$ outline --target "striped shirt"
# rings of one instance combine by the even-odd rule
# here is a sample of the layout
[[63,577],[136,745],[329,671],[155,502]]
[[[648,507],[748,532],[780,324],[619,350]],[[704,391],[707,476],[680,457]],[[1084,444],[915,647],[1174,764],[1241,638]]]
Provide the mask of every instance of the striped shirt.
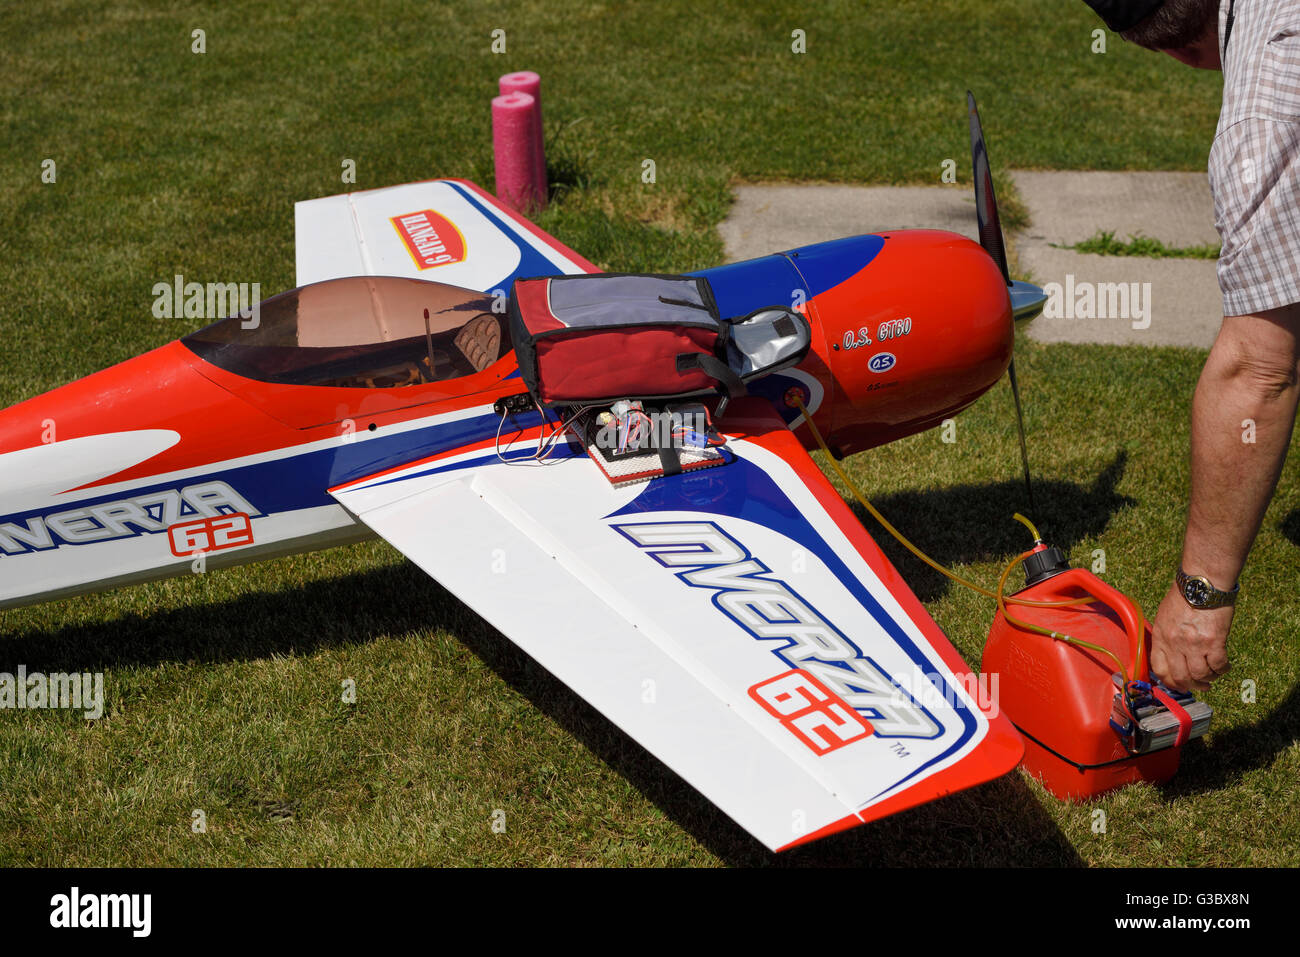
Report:
[[[1234,21],[1223,63],[1224,85],[1222,109],[1209,160],[1209,178],[1215,204],[1216,223],[1223,245],[1217,268],[1225,315],[1246,315],[1300,302],[1300,4],[1292,0],[1235,0]],[[1230,0],[1221,0],[1219,41],[1222,49]]]

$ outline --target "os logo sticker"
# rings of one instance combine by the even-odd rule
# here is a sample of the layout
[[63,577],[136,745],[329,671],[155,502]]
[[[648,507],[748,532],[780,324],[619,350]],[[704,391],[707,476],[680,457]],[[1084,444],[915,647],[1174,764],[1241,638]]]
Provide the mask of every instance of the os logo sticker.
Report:
[[868,362],[868,367],[871,372],[876,373],[884,373],[891,369],[896,363],[896,358],[892,353],[882,352],[872,356]]

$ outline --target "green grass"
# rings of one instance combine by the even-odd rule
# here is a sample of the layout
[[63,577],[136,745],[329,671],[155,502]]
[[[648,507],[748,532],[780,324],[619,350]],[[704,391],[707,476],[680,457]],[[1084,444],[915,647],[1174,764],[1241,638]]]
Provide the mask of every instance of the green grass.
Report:
[[[955,157],[968,184],[964,89],[977,92],[996,167],[1203,169],[1217,114],[1218,79],[1117,43],[1103,56],[1089,52],[1094,21],[1083,6],[1050,0],[937,0],[931,3],[697,4],[668,0],[651,4],[303,4],[284,11],[259,4],[35,3],[0,10],[0,104],[7,134],[0,142],[0,401],[14,402],[178,337],[190,324],[151,318],[152,285],[179,272],[196,281],[260,281],[266,295],[293,285],[292,201],[340,192],[340,161],[356,159],[359,189],[441,175],[491,179],[489,97],[501,72],[535,68],[543,74],[554,200],[539,223],[600,265],[623,270],[687,270],[720,262],[719,223],[739,179],[938,184],[943,160]],[[0,713],[0,864],[531,864],[765,864],[774,861],[730,821],[388,546],[371,543],[0,614],[0,669],[105,670],[109,712],[98,723],[55,712]],[[1169,787],[1135,787],[1090,805],[1061,805],[1018,774],[776,859],[779,863],[951,864],[1300,864],[1300,773],[1296,578],[1300,489],[1293,451],[1244,580],[1230,675],[1210,693],[1217,725]],[[1192,351],[1023,344],[1019,352],[1042,523],[1079,564],[1104,547],[1109,580],[1153,610],[1176,559],[1186,488],[1186,407],[1203,355]],[[1007,390],[1001,385],[959,418],[955,445],[930,432],[850,459],[850,468],[887,514],[939,558],[986,582],[1024,542],[1010,512],[1024,508]],[[963,655],[975,662],[992,613],[986,601],[952,588],[876,534]],[[1258,682],[1258,701],[1245,705],[1236,689],[1245,677]],[[788,53],[792,29],[807,30],[808,54]],[[492,29],[507,30],[508,54],[489,53]],[[207,30],[207,54],[188,52],[194,27]],[[1107,834],[1090,832],[1094,806],[1108,811]],[[656,159],[658,183],[640,183],[642,159]],[[44,158],[57,160],[58,183],[39,182]],[[191,833],[193,810],[206,812],[207,833]],[[340,700],[346,678],[356,680],[356,704]]]
[[1133,256],[1149,258],[1184,258],[1214,260],[1220,256],[1221,244],[1202,244],[1185,247],[1172,247],[1155,238],[1143,236],[1130,236],[1127,242],[1117,239],[1113,231],[1099,230],[1093,237],[1075,244],[1064,246],[1077,252],[1111,256]]

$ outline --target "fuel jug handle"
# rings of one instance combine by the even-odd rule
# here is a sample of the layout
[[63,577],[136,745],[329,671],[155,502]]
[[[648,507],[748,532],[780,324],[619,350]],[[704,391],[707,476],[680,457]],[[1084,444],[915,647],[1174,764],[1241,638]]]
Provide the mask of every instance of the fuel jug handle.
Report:
[[[1136,654],[1145,640],[1145,618],[1134,601],[1084,568],[1073,568],[1056,576],[1061,584],[1070,584],[1079,588],[1113,610],[1119,617],[1129,638],[1131,650]],[[1149,675],[1133,675],[1133,677],[1142,680],[1149,680]],[[1149,660],[1148,656],[1144,654],[1142,659]]]

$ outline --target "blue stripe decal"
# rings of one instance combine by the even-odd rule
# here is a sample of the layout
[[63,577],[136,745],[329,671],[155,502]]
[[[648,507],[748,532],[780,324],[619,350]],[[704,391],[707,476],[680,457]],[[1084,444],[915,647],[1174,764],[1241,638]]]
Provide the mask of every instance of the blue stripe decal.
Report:
[[520,228],[507,223],[499,215],[484,204],[469,191],[457,183],[446,183],[455,190],[518,247],[521,257],[520,262],[513,272],[507,274],[493,286],[502,288],[508,293],[515,279],[554,275],[565,271],[565,267],[538,252],[533,246],[522,239],[518,238]]
[[674,481],[651,482],[633,501],[606,518],[669,511],[686,511],[735,517],[779,532],[816,554],[894,642],[929,680],[938,682],[938,688],[962,720],[963,728],[957,740],[947,749],[868,800],[874,800],[959,750],[977,731],[977,721],[958,694],[935,669],[933,664],[826,542],[767,473],[754,463],[738,455],[735,462],[725,469],[705,470],[695,475],[677,477]]
[[[534,460],[531,452],[516,451],[512,453],[507,449],[502,451],[505,461],[501,461],[495,450],[491,453],[469,459],[448,464],[434,465],[427,469],[417,472],[388,478],[363,486],[367,489],[442,473],[447,473],[487,465],[510,465],[516,462],[522,463]],[[562,445],[558,439],[552,451],[548,453],[542,461],[558,460],[585,455],[585,451],[566,438]]]
[[708,279],[721,313],[726,317],[740,316],[766,306],[795,307],[795,291],[802,291],[804,300],[810,299],[846,281],[870,265],[884,246],[884,238],[871,234],[810,245],[784,253],[701,270],[691,273]]
[[797,291],[803,290],[803,299],[812,298],[805,286],[805,282],[786,257],[778,255],[700,270],[690,274],[707,278],[720,312],[726,318],[742,316],[767,306],[793,307]]

